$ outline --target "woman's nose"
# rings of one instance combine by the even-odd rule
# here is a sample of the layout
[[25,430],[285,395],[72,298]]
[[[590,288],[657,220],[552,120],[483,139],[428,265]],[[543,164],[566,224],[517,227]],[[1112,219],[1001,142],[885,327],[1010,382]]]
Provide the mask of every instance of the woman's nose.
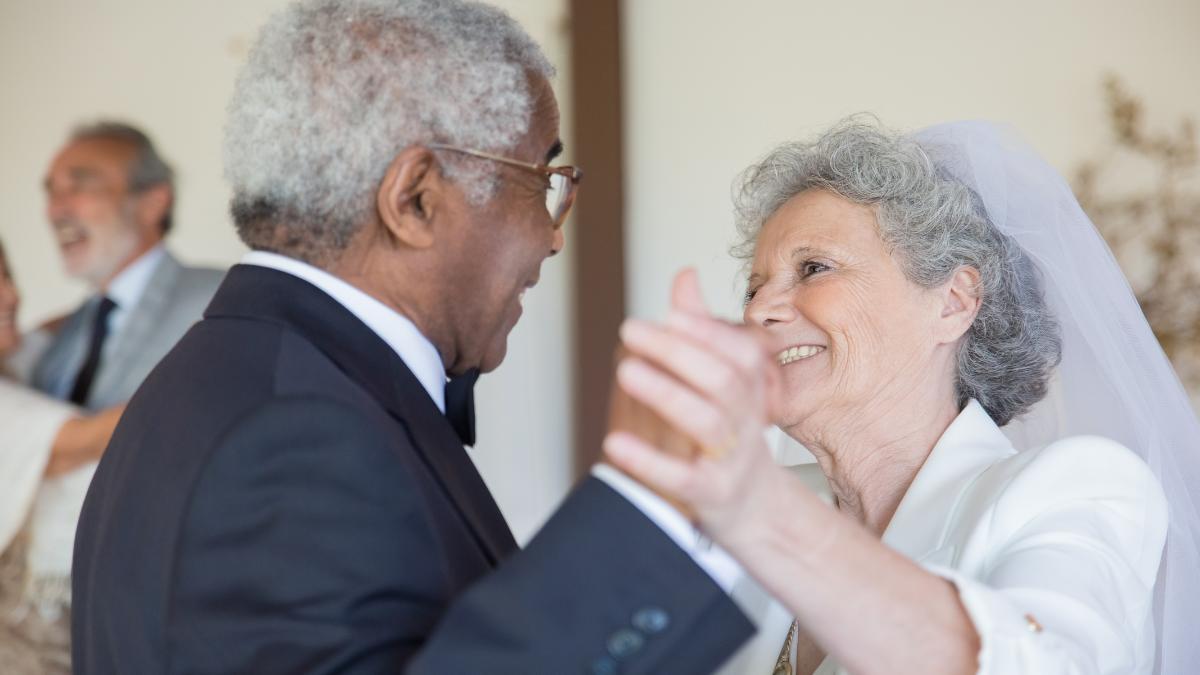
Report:
[[752,299],[748,302],[744,311],[744,321],[748,324],[752,324],[767,327],[777,324],[792,322],[796,317],[796,309],[789,296],[785,293],[771,291],[764,287],[758,291]]

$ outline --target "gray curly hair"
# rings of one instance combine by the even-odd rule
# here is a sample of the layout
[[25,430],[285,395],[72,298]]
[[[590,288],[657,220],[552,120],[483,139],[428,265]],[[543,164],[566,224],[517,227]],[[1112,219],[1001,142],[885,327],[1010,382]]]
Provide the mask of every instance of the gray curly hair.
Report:
[[[233,189],[231,212],[241,238],[251,248],[285,253],[319,265],[336,258],[375,209],[374,194],[389,164],[402,149],[416,143],[440,143],[499,153],[511,150],[528,130],[534,103],[529,74],[552,77],[555,71],[538,46],[507,14],[497,8],[460,0],[302,0],[274,15],[261,31],[238,78],[229,107],[224,146],[225,174]],[[462,184],[473,204],[483,204],[495,191],[495,167],[470,157],[444,156],[445,173]]]
[[926,289],[945,283],[960,267],[967,266],[979,271],[980,311],[960,344],[957,359],[956,387],[959,407],[976,398],[996,423],[1003,426],[1045,396],[1049,379],[1061,356],[1061,341],[1057,321],[1045,303],[1040,272],[1015,241],[995,228],[975,193],[936,165],[916,140],[883,128],[874,117],[854,116],[839,123],[812,142],[786,142],[742,174],[735,198],[737,223],[741,241],[732,251],[741,259],[751,259],[762,224],[791,198],[810,188],[828,190],[852,202],[874,208],[881,237],[909,280]]

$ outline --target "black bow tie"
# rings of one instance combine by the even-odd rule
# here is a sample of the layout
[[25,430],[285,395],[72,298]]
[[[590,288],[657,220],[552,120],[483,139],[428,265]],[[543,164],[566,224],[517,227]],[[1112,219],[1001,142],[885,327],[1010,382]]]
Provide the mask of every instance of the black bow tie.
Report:
[[479,369],[471,369],[464,374],[451,378],[445,388],[445,415],[464,445],[473,446],[476,439],[473,387],[480,374]]

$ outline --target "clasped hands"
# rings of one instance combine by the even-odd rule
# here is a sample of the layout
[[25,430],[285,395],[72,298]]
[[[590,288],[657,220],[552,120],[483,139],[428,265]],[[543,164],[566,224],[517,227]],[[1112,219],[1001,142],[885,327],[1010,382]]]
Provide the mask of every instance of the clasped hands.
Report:
[[780,348],[765,331],[716,319],[703,302],[695,272],[688,269],[677,275],[672,289],[671,312],[663,323],[629,319],[621,327],[622,350],[617,364],[610,430],[603,444],[608,461],[671,502],[715,539],[729,546],[741,530],[766,508],[782,473],[772,458],[763,432],[777,415],[783,393],[777,357]]

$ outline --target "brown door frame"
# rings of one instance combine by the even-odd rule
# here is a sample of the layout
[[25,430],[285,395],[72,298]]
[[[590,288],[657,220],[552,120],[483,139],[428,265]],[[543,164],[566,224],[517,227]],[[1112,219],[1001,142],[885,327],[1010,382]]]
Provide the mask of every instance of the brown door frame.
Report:
[[574,135],[572,155],[586,173],[573,214],[571,245],[575,274],[573,294],[574,390],[574,467],[576,476],[582,475],[600,456],[600,446],[607,427],[607,413],[613,354],[617,341],[617,330],[625,315],[622,78],[620,0],[570,0],[571,93]]

